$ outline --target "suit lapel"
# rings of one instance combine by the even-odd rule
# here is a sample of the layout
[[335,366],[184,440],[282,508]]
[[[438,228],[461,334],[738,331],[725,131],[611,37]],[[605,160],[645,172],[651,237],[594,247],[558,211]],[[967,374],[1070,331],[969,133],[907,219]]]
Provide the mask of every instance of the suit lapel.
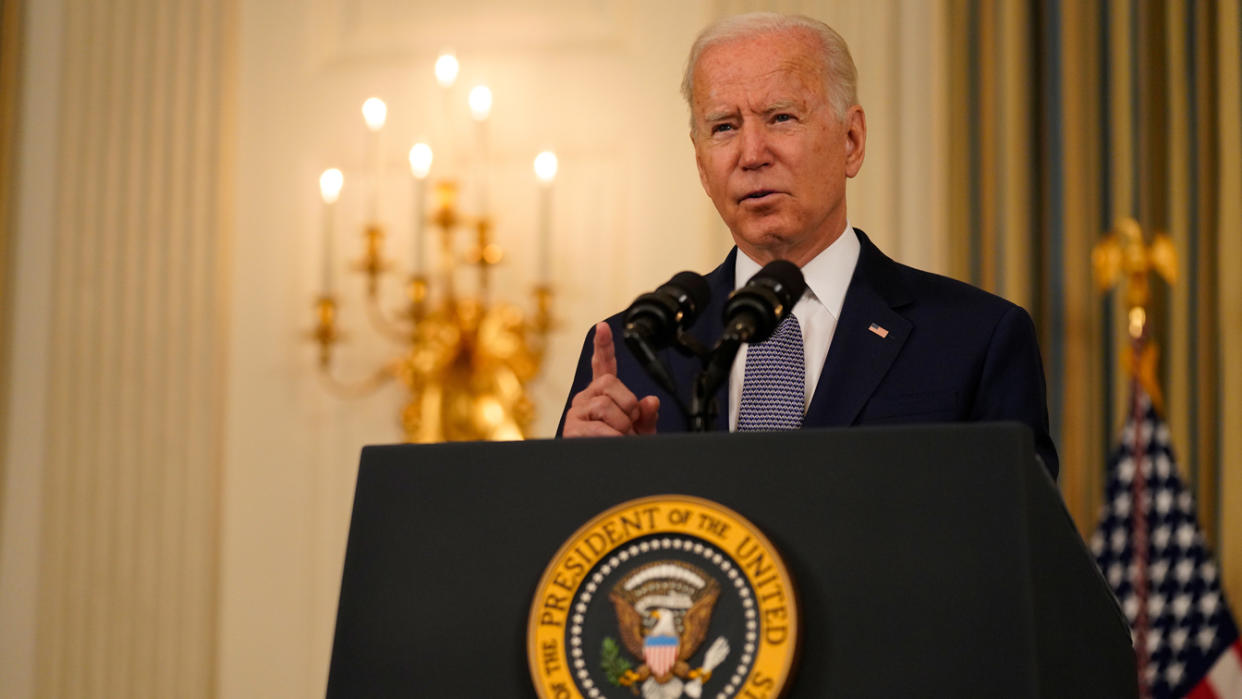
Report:
[[804,421],[805,426],[843,426],[852,424],[900,352],[912,328],[912,324],[894,309],[911,301],[899,276],[899,266],[880,252],[861,231],[856,229],[861,245],[859,260],[850,284],[821,375]]

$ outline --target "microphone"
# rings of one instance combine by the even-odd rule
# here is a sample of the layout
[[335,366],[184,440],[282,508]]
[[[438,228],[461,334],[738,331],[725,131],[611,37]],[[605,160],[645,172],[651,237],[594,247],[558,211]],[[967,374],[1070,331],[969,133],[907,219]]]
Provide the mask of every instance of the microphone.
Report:
[[689,328],[708,304],[710,297],[710,289],[704,277],[694,272],[682,271],[652,292],[640,295],[623,315],[623,336],[626,345],[652,379],[672,397],[684,414],[686,409],[669,370],[656,356],[656,352],[675,343],[679,330]]
[[794,306],[806,289],[806,283],[798,266],[786,260],[774,260],[766,265],[743,286],[731,294],[724,308],[724,332],[721,342],[753,343],[762,342],[768,338],[784,318],[792,312]]
[[793,263],[783,260],[774,260],[766,265],[740,288],[734,291],[726,302],[723,313],[724,331],[721,338],[709,356],[695,382],[690,409],[692,431],[703,432],[710,430],[716,411],[716,405],[712,397],[718,388],[727,380],[733,363],[742,343],[757,343],[767,339],[784,318],[791,314],[794,306],[807,287],[800,269]]
[[706,307],[710,299],[710,289],[704,277],[694,272],[684,271],[677,274],[654,291],[639,296],[624,313],[624,336],[627,342],[644,342],[653,350],[661,349],[670,345],[674,342],[678,330],[691,327],[701,311]]

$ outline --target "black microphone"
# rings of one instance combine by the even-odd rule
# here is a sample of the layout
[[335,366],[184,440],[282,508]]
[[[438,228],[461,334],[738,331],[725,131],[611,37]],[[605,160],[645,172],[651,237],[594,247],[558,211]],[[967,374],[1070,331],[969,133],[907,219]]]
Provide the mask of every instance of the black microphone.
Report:
[[785,317],[791,314],[794,306],[807,287],[800,269],[793,263],[783,260],[775,260],[766,265],[740,288],[734,291],[726,302],[723,314],[724,332],[697,378],[693,389],[690,411],[692,430],[698,432],[710,431],[716,412],[716,406],[713,397],[716,391],[727,379],[733,363],[742,343],[757,343],[767,339]]
[[653,292],[643,294],[634,301],[624,314],[624,335],[627,343],[636,341],[645,343],[653,350],[661,349],[670,345],[674,342],[678,330],[691,327],[701,311],[707,306],[710,299],[710,289],[704,277],[694,272],[684,271],[677,274]]
[[730,341],[752,343],[762,342],[768,338],[784,318],[790,314],[807,287],[799,266],[785,260],[774,260],[766,265],[743,286],[732,293],[725,305],[723,314],[725,327],[721,342]]
[[653,292],[640,295],[623,315],[623,337],[627,346],[653,380],[671,396],[684,414],[687,410],[669,370],[657,357],[656,352],[674,343],[679,330],[689,328],[710,300],[710,289],[704,277],[694,272],[682,271]]

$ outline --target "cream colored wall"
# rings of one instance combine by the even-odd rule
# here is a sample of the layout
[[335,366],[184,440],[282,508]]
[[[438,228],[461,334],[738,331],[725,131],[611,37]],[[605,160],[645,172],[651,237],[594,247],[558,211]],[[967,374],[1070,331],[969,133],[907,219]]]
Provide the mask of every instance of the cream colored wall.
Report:
[[[214,667],[214,694],[226,697],[302,697],[323,692],[358,453],[362,444],[396,441],[401,394],[395,387],[358,402],[336,399],[316,381],[313,349],[305,338],[319,275],[317,173],[333,164],[354,175],[363,165],[364,139],[357,108],[368,95],[383,95],[390,104],[382,217],[391,225],[390,255],[408,248],[403,151],[416,136],[435,138],[441,133],[429,64],[443,47],[453,47],[462,62],[461,90],[480,79],[494,88],[492,198],[499,240],[510,254],[496,281],[501,295],[522,300],[532,282],[535,191],[529,172],[534,152],[553,147],[562,161],[555,194],[557,329],[543,376],[532,389],[539,409],[537,436],[552,434],[585,329],[680,269],[711,270],[728,250],[729,238],[697,182],[678,86],[685,52],[695,32],[714,16],[760,7],[809,12],[835,24],[854,47],[870,129],[867,164],[850,191],[850,218],[897,258],[932,269],[944,268],[943,115],[943,3],[914,0],[783,2],[563,0],[529,3],[465,0],[411,3],[394,0],[241,0],[209,12],[212,3],[146,4],[112,0],[88,18],[119,10],[159,23],[160,7],[193,7],[227,26],[221,51],[201,54],[223,89],[216,110],[197,116],[222,136],[215,154],[226,183],[208,212],[220,218],[224,238],[190,237],[223,252],[219,276],[187,276],[185,294],[207,294],[216,311],[187,304],[183,320],[191,329],[221,318],[222,332],[207,335],[206,351],[221,358],[212,371],[188,377],[198,392],[174,398],[194,406],[182,428],[199,437],[193,474],[219,482],[219,494],[189,488],[143,523],[155,532],[182,525],[207,536],[206,566],[195,573],[215,596],[203,599],[172,595],[165,585],[193,571],[172,557],[133,568],[131,581],[154,594],[164,632],[186,614],[211,609],[216,622],[177,647],[184,661]],[[111,181],[94,170],[74,181],[37,158],[64,155],[57,125],[73,116],[56,99],[61,87],[59,42],[77,36],[57,3],[32,3],[30,96],[23,98],[37,125],[26,131],[22,144],[35,155],[24,167],[18,267],[33,271],[18,282],[18,382],[11,400],[35,411],[10,411],[10,443],[0,557],[0,695],[33,697],[35,676],[25,663],[41,652],[55,659],[64,647],[102,648],[114,640],[140,645],[158,637],[142,626],[73,625],[74,611],[39,593],[81,580],[47,553],[68,550],[54,531],[38,539],[39,523],[69,518],[61,483],[40,480],[52,465],[79,470],[90,460],[45,452],[67,433],[57,417],[74,408],[83,420],[109,419],[126,382],[110,376],[91,405],[39,408],[61,386],[43,354],[77,335],[50,320],[48,288],[68,282],[46,237],[55,199],[69,183]],[[341,315],[352,341],[341,351],[340,373],[359,378],[389,355],[364,324],[359,295],[351,289]],[[113,490],[72,492],[100,529],[134,526],[115,499],[142,485],[121,479]],[[145,423],[117,420],[117,434],[72,437],[82,455],[99,444],[149,447],[155,439]],[[211,24],[181,23],[174,43],[152,43],[151,66],[165,65],[183,42],[203,41]],[[65,696],[122,686],[75,678],[72,663],[58,665]],[[362,207],[348,182],[340,222],[343,248]],[[151,185],[124,179],[113,185],[125,202],[146,203]],[[124,244],[102,258],[108,275],[133,263]],[[125,356],[126,335],[102,333],[97,350]],[[200,193],[203,179],[173,168],[170,182]],[[136,551],[120,536],[107,560],[131,561]],[[99,32],[94,40],[120,51],[126,32]],[[165,157],[173,142],[150,135],[150,157]],[[140,451],[155,477],[164,473],[155,452]],[[168,670],[135,665],[134,673],[166,678]],[[202,519],[197,508],[219,502],[217,519]],[[104,148],[98,167],[106,174],[117,156]],[[190,257],[167,259],[171,279]],[[164,300],[162,287],[147,285],[142,292]],[[39,633],[52,621],[64,632]],[[156,250],[167,242],[152,228]],[[123,405],[147,405],[139,394]]]

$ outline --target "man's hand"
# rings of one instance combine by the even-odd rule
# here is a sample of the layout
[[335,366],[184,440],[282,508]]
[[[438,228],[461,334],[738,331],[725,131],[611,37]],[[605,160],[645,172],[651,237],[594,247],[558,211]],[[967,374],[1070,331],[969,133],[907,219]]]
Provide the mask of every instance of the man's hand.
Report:
[[612,436],[655,433],[660,399],[655,396],[648,396],[640,400],[618,379],[615,347],[610,326],[603,322],[596,324],[592,360],[593,380],[584,390],[575,395],[566,416],[563,437]]

